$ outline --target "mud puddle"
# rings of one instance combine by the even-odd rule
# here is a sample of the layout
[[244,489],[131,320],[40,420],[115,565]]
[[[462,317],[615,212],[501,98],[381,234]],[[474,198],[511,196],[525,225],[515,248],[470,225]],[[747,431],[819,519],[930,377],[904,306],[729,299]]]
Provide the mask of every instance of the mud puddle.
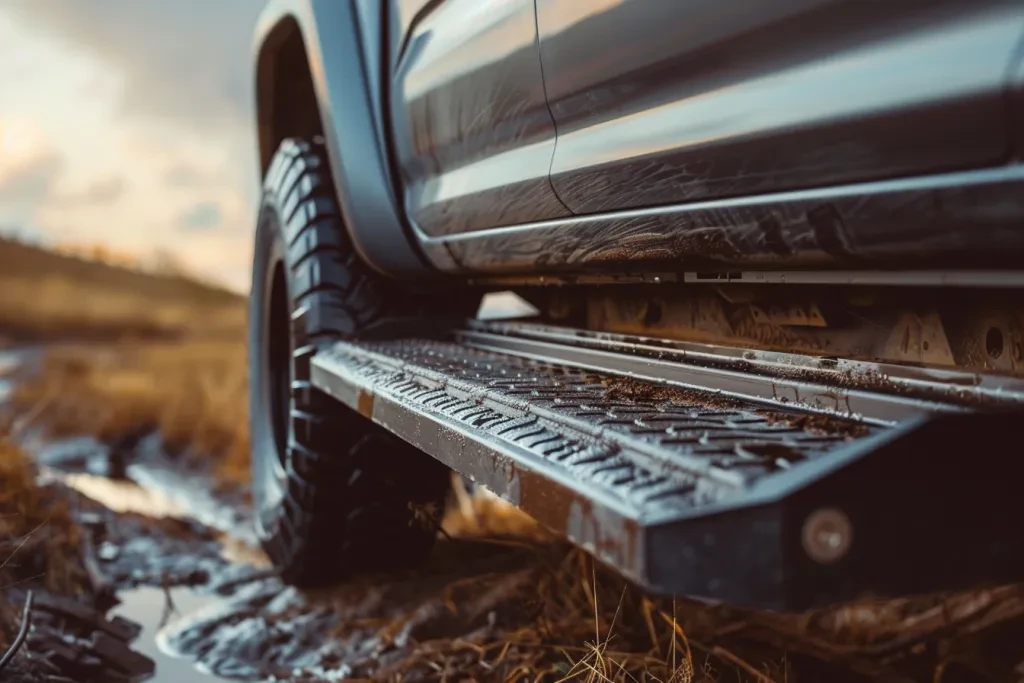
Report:
[[15,348],[10,349],[0,349],[0,405],[6,403],[14,389],[16,380],[15,374],[24,364],[26,360],[32,353],[32,349]]
[[473,538],[441,538],[429,566],[415,573],[364,578],[329,590],[306,592],[287,586],[273,574],[250,529],[248,507],[244,500],[219,491],[206,474],[179,469],[159,451],[159,440],[143,440],[121,465],[111,464],[112,450],[94,440],[77,438],[34,446],[44,482],[58,482],[81,497],[75,512],[89,532],[97,569],[121,602],[112,612],[144,627],[132,646],[156,662],[156,681],[187,681],[203,674],[212,680],[293,681],[329,681],[368,677],[399,670],[406,680],[418,680],[409,667],[425,666],[416,650],[423,641],[463,639],[470,644],[492,640],[504,619],[522,615],[521,595],[542,565],[537,561],[548,546],[527,547]]
[[205,472],[184,470],[163,453],[159,436],[153,436],[142,440],[129,454],[122,453],[90,437],[80,437],[51,441],[38,438],[28,440],[23,444],[43,469],[43,476],[56,480],[117,512],[133,512],[155,518],[186,517],[254,547],[259,544],[252,528],[249,507],[239,492],[230,493],[217,489],[211,477]]
[[175,620],[186,614],[196,613],[217,603],[220,598],[214,595],[202,594],[186,588],[163,589],[147,586],[119,592],[120,604],[112,610],[112,614],[123,617],[139,625],[141,631],[134,644],[135,650],[153,660],[156,666],[154,676],[148,679],[151,683],[182,683],[186,681],[221,681],[226,680],[196,666],[192,660],[172,651],[162,643],[164,630],[174,625]]
[[[79,437],[48,442],[36,434],[22,439],[21,445],[34,456],[39,468],[39,484],[67,490],[73,514],[84,532],[92,578],[99,592],[110,592],[116,605],[107,613],[109,618],[120,616],[141,627],[130,648],[155,662],[155,677],[143,679],[163,683],[198,680],[221,680],[190,653],[174,651],[162,645],[162,628],[182,629],[174,624],[212,605],[220,604],[241,587],[268,581],[269,565],[248,526],[248,510],[240,495],[216,495],[212,478],[201,472],[176,469],[173,462],[159,451],[159,438],[145,439],[119,462],[113,449],[91,438]],[[254,680],[267,679],[265,672],[249,677]]]

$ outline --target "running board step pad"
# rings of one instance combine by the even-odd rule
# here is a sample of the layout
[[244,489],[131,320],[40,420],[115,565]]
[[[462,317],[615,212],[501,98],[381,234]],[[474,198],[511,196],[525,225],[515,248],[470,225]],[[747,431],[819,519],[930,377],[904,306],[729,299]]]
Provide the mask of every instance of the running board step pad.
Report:
[[337,344],[319,351],[313,360],[313,385],[522,509],[648,589],[771,609],[797,610],[869,594],[900,595],[1024,578],[1024,542],[1018,498],[1023,472],[1017,414],[960,413],[916,416],[889,428],[691,390],[471,348],[454,342],[414,339]]

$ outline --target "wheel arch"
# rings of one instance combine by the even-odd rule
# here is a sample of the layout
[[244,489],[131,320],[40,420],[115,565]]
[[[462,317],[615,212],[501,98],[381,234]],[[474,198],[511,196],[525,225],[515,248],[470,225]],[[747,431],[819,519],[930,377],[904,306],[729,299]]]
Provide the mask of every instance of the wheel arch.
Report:
[[262,179],[280,142],[289,137],[323,136],[344,221],[357,252],[374,269],[394,277],[423,277],[433,272],[415,245],[396,197],[396,182],[391,170],[383,110],[384,52],[383,45],[385,21],[382,3],[372,0],[271,0],[260,15],[255,32],[253,53],[256,132]]
[[[255,60],[256,128],[261,178],[265,176],[272,158],[280,143],[288,137],[310,138],[316,135],[323,135],[323,126],[308,60],[306,44],[295,15],[286,14],[273,23],[257,40]],[[303,118],[298,118],[300,111]]]

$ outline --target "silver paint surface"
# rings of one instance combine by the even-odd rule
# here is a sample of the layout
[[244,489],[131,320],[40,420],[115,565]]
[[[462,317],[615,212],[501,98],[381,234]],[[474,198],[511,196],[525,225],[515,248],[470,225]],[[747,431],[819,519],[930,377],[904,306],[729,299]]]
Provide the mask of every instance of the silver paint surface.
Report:
[[559,134],[551,178],[559,197],[577,214],[800,188],[978,166],[1003,160],[1008,152],[1008,123],[1003,98],[1008,69],[1024,28],[1024,7],[1018,2],[841,2],[837,0],[715,1],[652,2],[643,0],[604,0],[584,3],[571,0],[537,0],[546,89]]
[[1024,257],[1024,164],[998,168],[641,209],[488,230],[427,241],[423,247],[434,262],[453,264],[462,272],[478,274],[584,274],[598,272],[629,275],[652,269],[668,272],[733,269],[871,269],[898,263],[901,268],[1018,268]]
[[429,236],[565,216],[570,213],[553,194],[548,175],[555,142],[554,125],[546,103],[537,42],[533,0],[448,0],[420,13],[410,27],[391,87],[391,116],[397,165],[401,170],[405,208],[411,222]]
[[599,274],[621,276],[657,268],[667,272],[721,268],[822,270],[889,267],[1014,268],[1024,257],[1021,226],[1024,214],[1019,167],[999,165],[1022,150],[1024,3],[1006,0],[889,3],[789,0],[766,4],[744,0],[728,11],[708,0],[661,4],[636,0],[537,0],[538,15],[529,0],[397,0],[392,1],[271,0],[256,35],[257,100],[264,105],[269,95],[260,78],[280,37],[297,25],[305,41],[337,189],[354,243],[366,261],[383,272],[408,278],[438,270],[476,275]]

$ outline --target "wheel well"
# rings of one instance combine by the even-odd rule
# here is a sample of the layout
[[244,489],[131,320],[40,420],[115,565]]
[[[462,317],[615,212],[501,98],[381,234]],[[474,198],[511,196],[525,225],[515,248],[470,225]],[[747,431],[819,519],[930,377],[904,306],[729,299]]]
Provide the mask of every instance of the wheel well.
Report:
[[310,138],[324,134],[319,112],[319,107],[308,62],[305,42],[298,24],[293,18],[287,18],[279,23],[266,38],[259,52],[257,63],[257,95],[256,110],[261,170],[264,175],[274,153],[282,140],[289,137]]

